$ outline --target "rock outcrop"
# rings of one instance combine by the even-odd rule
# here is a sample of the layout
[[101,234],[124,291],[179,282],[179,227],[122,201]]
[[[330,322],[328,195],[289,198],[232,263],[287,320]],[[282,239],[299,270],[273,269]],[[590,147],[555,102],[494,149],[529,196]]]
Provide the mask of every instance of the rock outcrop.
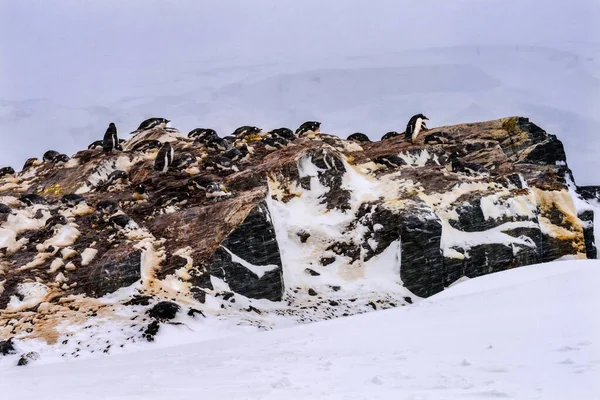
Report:
[[[298,139],[279,151],[269,152],[260,141],[247,143],[254,150],[248,160],[237,164],[239,171],[204,170],[211,152],[177,132],[154,129],[124,143],[125,151],[106,155],[97,149],[78,152],[67,164],[32,163],[20,173],[0,178],[0,259],[0,340],[41,338],[50,344],[69,342],[63,321],[87,327],[92,321],[123,320],[126,339],[155,336],[160,323],[137,318],[161,301],[175,302],[191,312],[174,313],[180,318],[197,314],[237,316],[246,323],[268,328],[275,323],[268,316],[286,317],[295,321],[316,320],[408,304],[436,293],[459,280],[526,265],[568,257],[595,258],[594,211],[599,192],[592,188],[575,188],[561,141],[524,118],[513,117],[494,121],[429,129],[413,145],[399,137],[386,141],[357,143],[322,133],[317,139]],[[176,154],[189,154],[195,161],[184,170],[163,173],[152,170],[156,151],[126,151],[142,140],[171,141]],[[216,200],[188,187],[189,180],[200,175],[223,181],[232,194]],[[25,194],[38,194],[46,201],[28,205],[19,199]],[[109,181],[109,175],[120,169],[128,178]],[[66,223],[46,223],[56,216],[66,217]],[[79,200],[68,202],[62,197],[77,193]],[[65,355],[80,353],[79,347]]]

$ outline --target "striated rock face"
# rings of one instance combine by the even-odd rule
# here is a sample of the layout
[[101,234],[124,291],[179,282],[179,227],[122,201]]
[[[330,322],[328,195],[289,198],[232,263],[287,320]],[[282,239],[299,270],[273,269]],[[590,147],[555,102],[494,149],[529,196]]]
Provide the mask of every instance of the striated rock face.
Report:
[[[359,144],[323,134],[316,139],[298,139],[284,149],[269,153],[261,142],[248,142],[253,152],[248,160],[237,164],[239,171],[204,170],[213,153],[179,133],[158,129],[144,133],[125,143],[126,151],[143,140],[171,141],[177,155],[187,153],[196,161],[185,170],[160,173],[152,168],[156,152],[125,151],[107,155],[95,150],[80,151],[65,165],[33,165],[16,175],[0,178],[0,202],[10,208],[0,214],[0,340],[40,338],[51,344],[68,342],[64,321],[71,325],[123,321],[123,340],[155,336],[160,322],[136,318],[160,301],[176,302],[190,313],[177,313],[177,318],[233,316],[246,324],[268,328],[277,324],[271,316],[299,321],[317,320],[406,304],[441,291],[458,280],[563,257],[596,258],[594,214],[599,192],[592,188],[575,188],[561,141],[525,119],[516,117],[493,121],[436,128],[424,132],[413,145],[400,137],[380,142]],[[233,194],[216,200],[207,198],[203,191],[189,191],[188,182],[199,175],[222,181]],[[18,199],[24,194],[43,195],[47,204],[27,205]],[[60,200],[67,194],[80,194],[84,200],[75,205]],[[108,176],[118,169],[129,177],[108,184]],[[45,225],[52,217],[65,216],[67,223]],[[107,211],[106,200],[113,202],[114,211]]]

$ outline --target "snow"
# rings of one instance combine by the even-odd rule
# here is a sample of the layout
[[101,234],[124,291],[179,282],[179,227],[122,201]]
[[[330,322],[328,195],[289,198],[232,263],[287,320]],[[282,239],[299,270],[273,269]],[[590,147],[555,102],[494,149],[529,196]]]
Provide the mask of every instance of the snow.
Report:
[[[516,399],[597,399],[600,393],[600,383],[597,379],[600,367],[600,319],[596,311],[600,296],[597,287],[600,277],[600,261],[565,261],[519,268],[464,281],[439,294],[411,306],[260,333],[239,330],[236,335],[205,341],[203,332],[232,332],[228,323],[201,319],[193,327],[169,326],[159,332],[152,350],[140,347],[139,352],[45,364],[43,357],[27,367],[1,366],[0,391],[5,398],[34,399],[44,398],[77,399],[195,399],[199,397],[235,399],[463,399],[511,398]],[[17,349],[21,352],[32,351],[32,347]]]

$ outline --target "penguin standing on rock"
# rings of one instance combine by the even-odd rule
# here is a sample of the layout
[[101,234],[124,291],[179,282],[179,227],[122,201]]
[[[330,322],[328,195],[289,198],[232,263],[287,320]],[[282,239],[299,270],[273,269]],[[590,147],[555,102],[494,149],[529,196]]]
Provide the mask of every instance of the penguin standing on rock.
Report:
[[150,118],[148,119],[143,121],[135,131],[131,132],[131,134],[135,134],[148,130],[155,128],[166,128],[168,123],[172,121],[169,120],[164,118]]
[[109,153],[116,149],[117,150],[122,150],[119,141],[117,131],[115,124],[111,122],[104,136],[103,143],[103,153]]
[[417,114],[412,117],[409,121],[405,133],[405,139],[411,141],[411,143],[414,143],[418,136],[421,131],[427,130],[427,127],[424,121],[429,119],[422,114]]
[[13,168],[9,166],[10,167],[5,167],[0,169],[0,178],[4,177],[4,176],[16,174]]
[[156,157],[154,165],[154,169],[161,172],[166,173],[171,165],[173,161],[174,155],[174,150],[170,142],[164,142]]
[[371,142],[371,141],[368,136],[362,133],[359,132],[349,135],[347,139],[348,140],[349,140],[357,142]]
[[307,121],[300,125],[300,126],[295,133],[297,137],[313,138],[320,133],[320,127],[321,123],[316,121]]

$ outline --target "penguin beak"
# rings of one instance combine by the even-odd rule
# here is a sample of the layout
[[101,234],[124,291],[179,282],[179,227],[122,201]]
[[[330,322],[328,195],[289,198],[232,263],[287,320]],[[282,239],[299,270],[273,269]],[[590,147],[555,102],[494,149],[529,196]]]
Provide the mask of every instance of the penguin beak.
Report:
[[220,187],[222,191],[226,192],[224,193],[229,193],[229,192],[225,186],[223,185],[220,186]]
[[429,118],[427,117],[422,118],[425,120],[429,120]]

